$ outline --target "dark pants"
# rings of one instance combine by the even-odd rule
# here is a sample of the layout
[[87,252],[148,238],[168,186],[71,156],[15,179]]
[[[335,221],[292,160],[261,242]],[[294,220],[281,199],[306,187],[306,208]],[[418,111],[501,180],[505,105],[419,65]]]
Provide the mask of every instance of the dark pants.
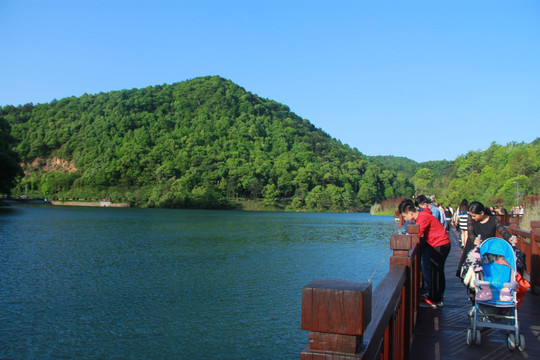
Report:
[[439,302],[443,300],[445,289],[446,284],[445,277],[445,262],[448,255],[450,251],[451,247],[450,243],[444,245],[432,248],[431,257],[432,285],[430,294],[430,298],[435,302]]
[[421,237],[420,240],[421,262],[421,268],[423,279],[423,288],[425,292],[431,293],[432,283],[432,266],[431,261],[433,248],[425,241],[424,237]]

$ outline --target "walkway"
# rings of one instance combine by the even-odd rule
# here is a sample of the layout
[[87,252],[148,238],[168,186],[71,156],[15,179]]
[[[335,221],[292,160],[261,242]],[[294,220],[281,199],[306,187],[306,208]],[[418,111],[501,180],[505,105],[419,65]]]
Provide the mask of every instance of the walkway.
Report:
[[452,248],[446,263],[446,272],[447,286],[444,301],[444,307],[436,309],[419,308],[416,328],[410,355],[411,360],[467,359],[478,360],[519,359],[540,359],[540,295],[527,294],[518,312],[518,317],[521,330],[525,337],[526,349],[523,353],[516,349],[512,353],[507,347],[505,330],[487,329],[482,331],[482,345],[466,345],[466,332],[470,324],[470,319],[467,314],[471,307],[464,286],[455,275],[461,252],[457,238],[457,233],[454,229],[450,235],[452,243]]

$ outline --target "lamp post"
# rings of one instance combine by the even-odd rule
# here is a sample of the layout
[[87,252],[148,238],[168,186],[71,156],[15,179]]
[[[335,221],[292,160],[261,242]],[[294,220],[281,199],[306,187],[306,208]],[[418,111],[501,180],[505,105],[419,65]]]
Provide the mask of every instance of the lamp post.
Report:
[[517,206],[519,206],[519,183],[518,181],[514,181],[514,184],[515,182],[517,189],[516,187],[517,201]]

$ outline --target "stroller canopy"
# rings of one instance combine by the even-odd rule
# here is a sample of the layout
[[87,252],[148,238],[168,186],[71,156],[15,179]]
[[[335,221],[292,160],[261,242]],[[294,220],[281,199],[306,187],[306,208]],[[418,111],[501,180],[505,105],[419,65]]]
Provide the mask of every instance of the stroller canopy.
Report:
[[480,246],[480,252],[482,259],[485,254],[491,254],[496,255],[503,256],[510,267],[514,270],[516,270],[516,262],[515,255],[514,251],[512,247],[506,240],[499,238],[489,238],[483,242]]

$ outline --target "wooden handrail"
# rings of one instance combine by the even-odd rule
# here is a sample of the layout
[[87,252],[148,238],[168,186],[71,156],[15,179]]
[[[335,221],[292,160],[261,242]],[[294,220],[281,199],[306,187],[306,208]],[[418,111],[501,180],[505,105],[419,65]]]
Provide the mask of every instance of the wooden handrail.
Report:
[[518,240],[516,247],[520,249],[526,256],[526,266],[530,275],[531,291],[532,293],[536,293],[540,292],[540,221],[531,221],[531,231],[528,231],[517,228],[517,226],[512,224],[508,227],[511,234],[516,236]]
[[365,336],[367,341],[359,356],[360,359],[402,359],[404,354],[408,353],[410,344],[405,344],[404,335],[405,330],[404,317],[406,311],[405,306],[405,289],[407,278],[407,268],[403,265],[397,265],[392,267],[385,277],[377,287],[374,292],[373,301],[374,299],[372,321],[366,330]]
[[[309,344],[301,354],[301,360],[313,360],[320,359],[331,360],[362,359],[368,360],[381,359],[404,359],[408,358],[416,321],[418,292],[420,281],[420,259],[418,235],[418,225],[408,226],[409,235],[393,235],[390,240],[390,247],[393,251],[393,255],[390,259],[390,270],[371,295],[371,283],[344,282],[337,280],[316,280],[303,288],[302,303],[302,329],[310,331]],[[330,319],[341,319],[346,323],[342,328]],[[362,321],[351,321],[346,319],[362,319]]]

